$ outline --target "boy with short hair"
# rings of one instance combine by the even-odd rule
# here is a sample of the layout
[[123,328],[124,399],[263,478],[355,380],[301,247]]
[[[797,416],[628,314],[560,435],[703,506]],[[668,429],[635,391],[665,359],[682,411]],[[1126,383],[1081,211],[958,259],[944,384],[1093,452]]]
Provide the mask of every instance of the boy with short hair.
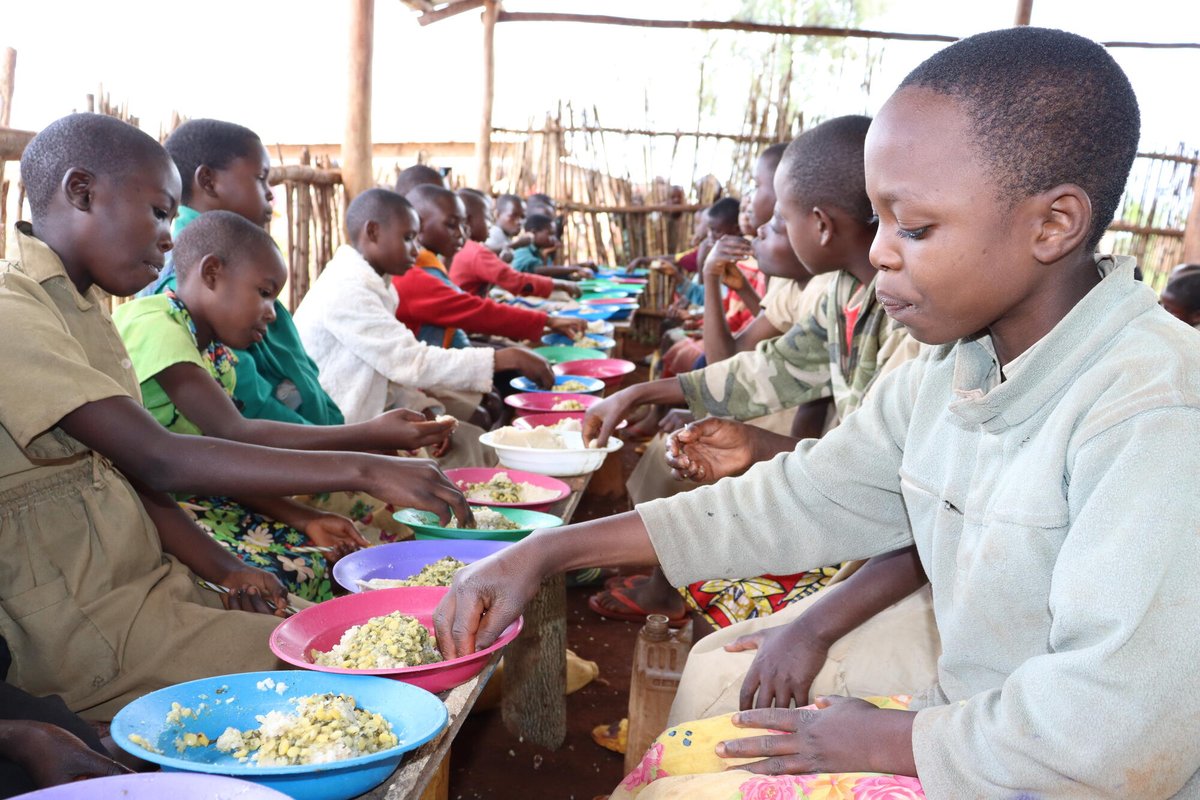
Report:
[[396,193],[405,196],[415,188],[422,185],[430,185],[445,188],[445,181],[441,172],[424,164],[415,164],[403,170],[398,173],[395,188]]
[[[182,204],[171,232],[176,236],[201,213],[216,210],[233,211],[257,225],[270,223],[273,197],[269,184],[270,159],[259,137],[249,128],[223,120],[199,119],[184,122],[163,144],[178,168],[183,183]],[[245,417],[296,424],[339,425],[345,421],[339,409],[319,383],[316,365],[304,350],[289,311],[281,302],[275,301],[275,320],[270,324],[263,340],[233,354],[237,357],[235,399]],[[156,294],[176,288],[176,279],[168,268],[154,285]]]
[[451,280],[466,292],[485,297],[492,286],[497,286],[516,296],[528,296],[549,297],[556,289],[578,297],[579,286],[572,282],[529,273],[518,273],[483,244],[493,226],[492,203],[486,195],[473,189],[461,189],[457,193],[465,208],[467,235],[462,248],[452,259],[449,272]]
[[[910,710],[881,710],[854,698],[823,698],[815,710],[766,709],[734,715],[732,725],[785,732],[721,741],[718,757],[768,759],[691,782],[696,797],[725,797],[753,772],[787,775],[777,786],[813,781],[859,783],[858,771],[917,777],[927,798],[1038,796],[1062,798],[1195,797],[1200,791],[1200,678],[1191,667],[1200,651],[1196,640],[1199,494],[1181,491],[1164,504],[1161,488],[1200,471],[1200,357],[1193,336],[1158,306],[1153,291],[1133,279],[1133,259],[1098,257],[1094,251],[1118,204],[1139,140],[1139,110],[1130,82],[1102,45],[1062,31],[1020,27],[968,37],[940,51],[911,72],[875,118],[866,145],[867,187],[881,227],[871,253],[880,301],[928,349],[894,373],[836,430],[739,477],[593,523],[541,532],[462,572],[435,619],[443,654],[450,658],[493,641],[547,574],[597,564],[661,563],[676,580],[817,564],[915,545],[929,579],[943,649],[936,684],[914,699]],[[1097,575],[1134,575],[1117,592]],[[725,537],[698,539],[698,527],[721,529]]]
[[581,319],[551,316],[544,312],[495,302],[489,298],[467,293],[453,283],[445,265],[458,257],[464,244],[463,231],[468,222],[464,200],[449,190],[433,186],[419,186],[407,196],[421,220],[418,242],[422,249],[413,268],[391,279],[400,299],[395,316],[425,344],[449,348],[465,348],[471,346],[467,333],[499,336],[518,341],[538,341],[545,329],[568,336],[583,336],[587,323]]
[[[514,369],[545,386],[553,383],[553,375],[544,359],[521,347],[445,349],[424,344],[394,316],[400,300],[390,278],[403,274],[414,266],[420,247],[417,240],[421,223],[410,202],[396,193],[376,188],[362,193],[352,201],[345,215],[350,242],[340,247],[307,294],[296,314],[297,326],[307,348],[321,367],[321,382],[337,400],[350,423],[372,418],[388,408],[401,406],[420,410],[441,405],[421,392],[444,390],[480,393],[491,391],[494,372]],[[457,224],[446,231],[446,237],[462,236]]]
[[495,207],[496,213],[494,223],[490,225],[485,246],[506,262],[511,262],[516,248],[528,246],[532,241],[532,236],[520,235],[526,216],[524,201],[516,194],[502,194],[497,198]]

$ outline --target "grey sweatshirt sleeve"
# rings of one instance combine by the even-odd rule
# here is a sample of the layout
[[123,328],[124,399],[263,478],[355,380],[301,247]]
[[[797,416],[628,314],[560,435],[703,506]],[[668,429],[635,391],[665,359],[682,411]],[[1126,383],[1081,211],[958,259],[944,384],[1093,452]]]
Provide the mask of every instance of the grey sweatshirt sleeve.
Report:
[[898,474],[904,440],[924,361],[919,359],[898,369],[877,387],[863,407],[821,440],[803,442],[796,450],[755,466],[743,475],[671,497],[637,506],[667,577],[677,586],[703,579],[736,578],[772,573],[787,574],[887,552],[913,543],[900,489]]
[[1200,470],[1200,409],[1176,407],[1143,411],[1087,439],[1066,455],[1065,483],[1070,519],[1065,527],[1044,529],[1045,547],[1058,548],[1047,605],[1052,621],[1048,653],[1011,666],[998,664],[996,669],[1013,670],[1001,687],[952,704],[919,711],[912,732],[918,773],[929,798],[967,797],[1146,798],[1175,796],[1200,766],[1195,744],[1200,738],[1200,673],[1195,666],[1200,597],[1195,585],[1200,572],[1200,495],[1193,483]]

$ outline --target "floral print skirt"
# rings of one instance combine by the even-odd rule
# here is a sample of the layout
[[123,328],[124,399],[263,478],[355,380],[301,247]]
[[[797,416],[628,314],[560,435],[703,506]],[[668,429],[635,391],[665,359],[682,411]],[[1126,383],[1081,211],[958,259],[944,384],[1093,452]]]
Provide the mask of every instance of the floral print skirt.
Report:
[[714,628],[724,628],[736,623],[769,615],[815,593],[830,583],[839,570],[838,565],[793,575],[768,575],[752,578],[733,580],[709,580],[691,584],[680,590],[688,607],[701,613]]
[[[737,728],[731,723],[732,714],[685,723],[665,731],[650,748],[639,764],[610,796],[610,800],[794,800],[926,800],[918,778],[874,773],[838,773],[767,776],[727,767],[743,764],[750,760],[724,760],[715,755],[716,743],[734,738],[779,733],[762,729]],[[910,696],[866,698],[881,708],[907,709]]]
[[313,544],[301,531],[259,514],[227,498],[201,497],[186,497],[177,499],[184,511],[216,541],[247,564],[270,572],[278,578],[288,592],[309,601],[320,602],[334,597],[328,562],[322,554],[304,551]]

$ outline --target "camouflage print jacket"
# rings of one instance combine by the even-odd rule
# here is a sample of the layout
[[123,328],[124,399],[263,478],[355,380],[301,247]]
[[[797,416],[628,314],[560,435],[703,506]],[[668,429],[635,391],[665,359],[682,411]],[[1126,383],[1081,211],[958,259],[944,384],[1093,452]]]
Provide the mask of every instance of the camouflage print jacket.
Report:
[[903,326],[889,319],[875,298],[874,281],[865,289],[862,309],[854,329],[851,347],[847,348],[845,307],[861,285],[849,272],[838,272],[810,318],[799,322],[779,338],[761,342],[754,351],[743,352],[721,362],[678,376],[690,409],[697,418],[710,415],[749,420],[825,397],[833,396],[839,421],[856,409],[871,386],[883,374],[916,355],[920,347]]

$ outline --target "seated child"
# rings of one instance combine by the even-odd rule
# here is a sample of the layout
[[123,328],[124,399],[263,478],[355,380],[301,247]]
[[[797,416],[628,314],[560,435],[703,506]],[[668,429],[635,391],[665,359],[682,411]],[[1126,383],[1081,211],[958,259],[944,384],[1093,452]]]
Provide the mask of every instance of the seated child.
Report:
[[[723,198],[706,210],[707,232],[703,248],[706,259],[699,264],[711,274],[702,271],[693,275],[677,288],[676,314],[684,320],[683,326],[669,330],[664,338],[663,377],[667,378],[695,369],[697,360],[704,355],[704,346],[700,338],[704,312],[698,318],[686,310],[693,305],[706,306],[711,293],[715,311],[719,309],[725,325],[735,334],[750,323],[759,310],[761,295],[766,291],[765,280],[757,268],[735,260],[750,256],[749,244],[741,238],[738,219],[741,207],[734,198]],[[712,251],[719,241],[726,241],[726,252],[709,266]],[[732,290],[725,288],[725,281],[738,288]]]
[[[232,401],[236,378],[230,347],[243,348],[260,339],[273,316],[275,300],[288,275],[281,256],[269,234],[233,212],[215,211],[201,215],[181,233],[175,247],[177,289],[118,306],[112,316],[129,352],[141,386],[144,405],[162,425],[176,433],[213,436],[253,444],[304,449],[382,448],[408,450],[442,442],[452,433],[453,422],[426,421],[414,412],[395,411],[356,425],[311,426],[243,418]],[[212,537],[248,563],[271,570],[293,594],[316,602],[333,597],[327,566],[350,549],[367,544],[347,518],[318,511],[284,498],[217,498],[180,495],[181,505]],[[312,546],[328,548],[327,554],[309,551]]]
[[[172,230],[176,236],[201,213],[214,210],[234,211],[259,226],[271,220],[273,195],[268,184],[270,159],[261,141],[253,131],[233,123],[208,118],[185,121],[164,143],[182,177],[183,204]],[[243,350],[235,350],[237,381],[234,398],[245,417],[300,424],[328,425],[343,423],[343,415],[319,383],[316,365],[304,350],[287,309],[277,301],[274,318],[262,340]],[[175,286],[174,273],[165,271],[155,286],[156,293]]]
[[1200,264],[1181,264],[1173,270],[1160,296],[1160,302],[1165,309],[1179,320],[1200,330]]
[[578,298],[580,291],[577,283],[530,273],[518,273],[496,255],[484,242],[493,226],[491,200],[481,192],[471,189],[461,189],[457,193],[464,206],[466,214],[466,241],[450,263],[450,278],[459,287],[471,294],[486,296],[492,286],[497,286],[516,296],[549,297],[556,289]]
[[[726,576],[802,568],[914,546],[929,579],[942,650],[935,685],[916,688],[909,710],[882,710],[855,698],[826,698],[814,710],[762,709],[736,714],[732,725],[780,732],[746,739],[727,733],[713,749],[723,759],[709,780],[673,774],[646,795],[669,796],[670,783],[687,784],[689,798],[729,797],[740,788],[719,783],[739,778],[759,792],[811,797],[808,787],[853,785],[836,776],[866,772],[920,779],[902,796],[1087,798],[1194,797],[1200,792],[1200,678],[1191,667],[1200,652],[1196,637],[1199,494],[1178,491],[1165,503],[1162,488],[1200,471],[1200,357],[1193,335],[1158,306],[1153,290],[1133,279],[1133,260],[1094,252],[1120,200],[1139,140],[1139,109],[1131,84],[1104,46],[1061,31],[1022,26],[971,36],[940,50],[906,77],[870,126],[865,151],[867,187],[880,226],[870,254],[883,307],[929,348],[884,379],[864,405],[835,430],[740,476],[601,520],[540,532],[461,572],[434,620],[447,658],[491,644],[547,575],[591,565],[660,562],[676,583],[720,572]],[[732,775],[721,768],[733,758],[763,759]],[[1117,591],[1099,576],[1134,576]],[[697,529],[720,530],[720,537],[696,537]]]
[[545,360],[531,351],[520,347],[443,349],[423,343],[394,316],[400,300],[390,278],[406,273],[415,263],[420,249],[417,239],[421,222],[408,200],[388,190],[371,189],[357,196],[346,211],[350,243],[340,246],[297,310],[297,325],[305,344],[321,368],[321,383],[337,401],[349,421],[367,420],[396,405],[420,408],[437,406],[421,390],[452,390],[482,393],[490,391],[496,371],[515,370],[544,386],[552,385],[554,376]]
[[504,337],[517,341],[538,342],[546,329],[571,337],[586,333],[586,321],[575,318],[551,316],[541,311],[501,303],[466,292],[452,282],[445,264],[454,260],[463,245],[463,234],[467,221],[464,202],[452,191],[434,186],[418,186],[407,197],[420,218],[418,243],[422,249],[413,268],[391,278],[399,298],[396,317],[427,345],[449,348],[471,347],[467,334]]
[[552,217],[540,214],[531,214],[525,218],[523,229],[530,236],[530,244],[514,248],[512,266],[514,270],[524,273],[532,273],[571,280],[578,280],[592,277],[594,273],[588,266],[556,266],[551,264],[545,253],[558,247],[559,240],[555,232],[555,223]]
[[445,188],[445,181],[442,175],[438,170],[423,164],[415,164],[399,172],[394,190],[401,195],[406,195],[413,189],[421,185],[431,185]]
[[[130,297],[157,277],[171,244],[170,223],[180,200],[180,176],[159,143],[130,125],[100,114],[74,114],[50,124],[29,143],[21,159],[21,174],[32,212],[32,223],[17,223],[19,258],[0,271],[0,335],[5,339],[3,373],[25,378],[0,382],[0,633],[13,653],[6,681],[34,695],[60,694],[72,710],[88,718],[106,719],[131,700],[152,689],[215,674],[277,668],[266,642],[288,601],[278,579],[233,557],[197,528],[165,491],[185,491],[214,495],[238,492],[268,496],[327,490],[365,490],[394,503],[470,515],[461,493],[429,463],[348,452],[305,453],[169,433],[143,408],[133,365],[104,306],[104,295]],[[229,588],[227,596],[199,589],[197,577]]]
[[[836,421],[846,420],[881,375],[915,356],[919,348],[902,325],[890,319],[875,294],[877,278],[868,256],[875,232],[863,170],[863,147],[871,119],[860,115],[831,119],[805,132],[789,145],[775,174],[776,208],[795,256],[811,273],[836,275],[810,317],[798,322],[783,336],[696,371],[623,389],[591,408],[584,422],[584,434],[602,444],[621,418],[643,402],[686,403],[695,417],[726,417],[747,422],[824,397],[833,396]],[[647,580],[591,597],[590,606],[605,617],[657,611],[682,624],[690,608],[700,613],[709,626],[720,627],[774,613],[817,592],[839,576],[839,567],[831,563],[804,573],[722,577],[713,575],[679,592],[669,585],[660,571]],[[762,428],[713,418],[699,423],[706,432],[713,423],[730,422],[720,432],[741,442],[745,437],[761,447],[750,462],[727,465],[719,476],[689,468],[675,472],[698,483],[712,481],[794,448],[798,439]],[[657,499],[647,491],[662,484],[644,480],[640,466],[630,481],[630,497],[636,503]]]
[[532,243],[532,237],[521,232],[526,216],[524,202],[519,196],[512,194],[501,194],[496,201],[496,216],[488,231],[485,246],[505,262],[512,262],[515,248],[525,247]]

